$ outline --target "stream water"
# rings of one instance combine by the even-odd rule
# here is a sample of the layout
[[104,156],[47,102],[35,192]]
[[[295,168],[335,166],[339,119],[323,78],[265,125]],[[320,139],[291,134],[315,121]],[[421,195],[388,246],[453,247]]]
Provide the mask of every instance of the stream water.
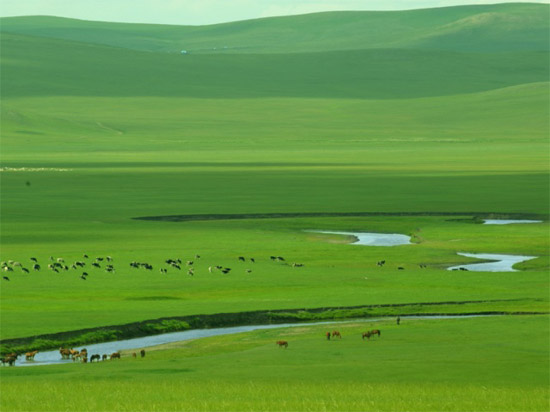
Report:
[[351,243],[352,245],[375,246],[394,246],[411,244],[409,236],[401,234],[388,234],[380,233],[358,232],[330,231],[312,231],[310,232],[354,236],[357,240]]
[[449,267],[448,270],[460,270],[460,268],[464,268],[470,271],[497,272],[513,272],[518,270],[513,269],[514,264],[533,259],[537,257],[531,256],[512,255],[494,254],[482,254],[462,253],[458,253],[459,255],[468,257],[487,260],[491,260],[491,262],[477,263],[460,265]]
[[[163,344],[215,336],[233,334],[263,329],[268,329],[327,324],[337,324],[363,322],[376,322],[386,318],[370,318],[368,319],[359,319],[344,321],[333,321],[309,323],[296,323],[240,326],[223,328],[199,329],[156,335],[118,341],[87,345],[80,347],[76,347],[73,349],[80,350],[85,347],[89,356],[96,354],[110,354],[122,350],[135,349],[138,353],[140,349],[159,345]],[[59,350],[39,352],[35,357],[33,361],[26,361],[24,354],[18,358],[15,364],[17,366],[34,366],[72,363],[73,361],[69,359],[62,359]],[[452,316],[401,316],[401,320],[408,319],[453,319],[469,317],[474,317],[487,316],[489,315],[460,315]]]

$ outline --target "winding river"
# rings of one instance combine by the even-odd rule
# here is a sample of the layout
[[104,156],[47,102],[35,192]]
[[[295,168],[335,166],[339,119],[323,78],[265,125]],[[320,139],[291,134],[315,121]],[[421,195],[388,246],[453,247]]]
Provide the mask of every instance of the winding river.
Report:
[[312,230],[308,232],[331,234],[346,235],[355,237],[357,240],[351,243],[352,245],[375,246],[386,246],[386,247],[412,244],[409,236],[401,234],[387,234],[381,233],[359,232],[330,231],[324,231]]
[[[85,347],[89,356],[96,354],[110,354],[118,351],[132,349],[139,351],[140,349],[170,343],[222,335],[226,335],[252,331],[257,330],[328,324],[338,324],[364,322],[374,322],[386,319],[387,318],[379,318],[359,319],[343,321],[333,321],[309,323],[296,323],[240,326],[223,328],[199,329],[150,336],[118,341],[86,345],[82,347],[75,347],[74,349],[80,350]],[[62,359],[58,350],[48,351],[40,352],[35,356],[34,361],[26,361],[23,353],[17,360],[14,366],[39,366],[44,365],[73,363],[72,360]],[[499,315],[445,315],[423,316],[413,315],[409,316],[403,315],[400,319],[454,319],[470,317],[491,316],[501,316]]]

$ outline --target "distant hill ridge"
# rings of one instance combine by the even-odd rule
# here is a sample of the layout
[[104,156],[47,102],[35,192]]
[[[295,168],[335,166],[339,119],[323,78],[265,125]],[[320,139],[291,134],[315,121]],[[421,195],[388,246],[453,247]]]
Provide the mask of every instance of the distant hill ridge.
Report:
[[12,17],[0,19],[1,32],[119,47],[141,51],[179,53],[184,50],[190,53],[224,54],[229,53],[295,53],[384,48],[483,52],[528,51],[550,51],[550,26],[549,19],[550,5],[533,3],[504,3],[492,5],[475,5],[401,11],[357,11],[327,12],[293,16],[276,17],[202,26],[185,26],[99,22],[44,16]]

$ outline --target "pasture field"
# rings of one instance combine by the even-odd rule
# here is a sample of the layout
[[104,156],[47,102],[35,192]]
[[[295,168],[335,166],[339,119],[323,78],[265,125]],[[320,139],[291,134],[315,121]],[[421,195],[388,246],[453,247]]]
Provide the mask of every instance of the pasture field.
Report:
[[[549,331],[548,316],[539,316],[513,316],[442,320],[405,319],[398,327],[393,319],[373,323],[358,322],[336,325],[307,325],[189,341],[148,349],[145,358],[132,359],[131,351],[123,352],[122,359],[92,364],[75,364],[29,368],[2,369],[3,387],[0,397],[2,410],[25,411],[89,410],[138,411],[205,410],[297,410],[386,411],[405,410],[418,411],[465,410],[488,411],[545,411],[549,405],[547,352]],[[362,341],[361,332],[374,328],[381,329],[381,336]],[[342,339],[325,340],[325,332],[336,328],[342,333]],[[277,348],[274,342],[281,339],[289,341],[288,349]]]
[[[321,326],[264,331],[201,340],[151,350],[145,359],[86,365],[77,364],[26,368],[1,368],[0,410],[463,410],[548,410],[548,335],[550,244],[548,216],[550,204],[548,113],[549,61],[548,22],[540,6],[516,4],[377,14],[329,13],[192,28],[122,25],[49,18],[2,19],[1,42],[0,260],[18,262],[0,283],[0,340],[179,316],[264,310],[410,304],[406,307],[377,309],[372,314],[521,312],[539,315],[408,321],[398,327],[391,319],[376,323],[383,331],[382,339],[362,342],[360,322],[339,326],[345,338],[327,343]],[[516,266],[517,272],[488,273],[445,270],[449,266],[474,262],[456,252],[511,254],[538,257]],[[351,237],[316,233],[310,230],[362,231],[410,234],[413,244],[389,248],[350,245]],[[478,224],[481,217],[539,218],[543,223],[491,226]],[[228,37],[236,43],[254,38],[248,49],[213,50],[212,45]],[[344,27],[321,43],[306,38],[324,28]],[[90,266],[94,258],[111,256],[114,273]],[[187,36],[195,51],[184,56],[177,53],[181,36]],[[162,216],[203,215],[210,218],[171,222]],[[60,257],[69,268],[54,272],[46,266]],[[183,259],[181,270],[166,266],[165,259]],[[131,268],[132,261],[151,263],[153,270]],[[274,347],[279,338],[291,342],[287,350]],[[218,265],[232,269],[227,275],[207,268]],[[395,35],[373,36],[382,25]],[[86,268],[70,269],[74,261],[86,261]],[[42,270],[33,271],[31,257],[38,261]],[[187,260],[193,260],[194,274],[188,274]]]

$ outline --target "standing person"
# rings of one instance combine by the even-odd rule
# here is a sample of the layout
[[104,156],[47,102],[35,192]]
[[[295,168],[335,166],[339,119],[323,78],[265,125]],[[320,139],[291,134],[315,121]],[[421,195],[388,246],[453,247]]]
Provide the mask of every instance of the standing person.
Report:
[[331,334],[332,333],[328,332],[326,334],[327,340],[330,340]]
[[398,316],[396,320],[397,325],[401,324],[400,323],[400,316]]

